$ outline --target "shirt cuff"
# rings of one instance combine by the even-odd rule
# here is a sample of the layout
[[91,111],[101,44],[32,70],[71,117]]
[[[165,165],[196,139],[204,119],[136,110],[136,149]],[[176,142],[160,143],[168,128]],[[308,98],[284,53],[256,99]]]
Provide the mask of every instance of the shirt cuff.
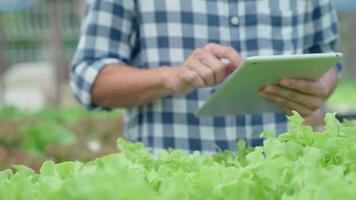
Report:
[[95,105],[92,100],[92,92],[94,84],[97,78],[100,73],[107,65],[112,64],[125,64],[124,62],[118,59],[112,58],[102,58],[104,59],[97,60],[93,62],[83,61],[77,64],[72,65],[71,76],[70,84],[74,95],[78,102],[85,106],[87,110],[93,111],[110,110],[110,108],[103,107]]

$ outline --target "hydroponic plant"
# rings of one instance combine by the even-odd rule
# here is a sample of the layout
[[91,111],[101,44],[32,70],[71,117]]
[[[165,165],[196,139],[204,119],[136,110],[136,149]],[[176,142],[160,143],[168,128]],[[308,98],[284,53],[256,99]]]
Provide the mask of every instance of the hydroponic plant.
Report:
[[212,155],[202,154],[198,152],[188,155],[176,150],[170,151],[162,150],[155,160],[141,143],[130,143],[120,139],[117,144],[122,153],[112,154],[87,163],[75,162],[67,162],[56,164],[50,161],[45,162],[42,166],[39,173],[35,173],[30,169],[24,166],[15,166],[15,173],[10,169],[0,172],[0,199],[59,199],[93,200],[101,199],[136,200],[140,199],[151,200],[159,199],[166,200],[227,200],[231,199],[252,200],[270,199],[275,200],[314,200],[356,199],[356,127],[352,122],[345,125],[336,120],[334,114],[328,114],[325,119],[326,123],[324,132],[315,132],[309,127],[304,125],[302,117],[296,114],[290,118],[291,130],[275,138],[271,132],[263,132],[262,136],[266,138],[263,146],[252,149],[246,147],[243,141],[238,142],[238,153],[222,152]]

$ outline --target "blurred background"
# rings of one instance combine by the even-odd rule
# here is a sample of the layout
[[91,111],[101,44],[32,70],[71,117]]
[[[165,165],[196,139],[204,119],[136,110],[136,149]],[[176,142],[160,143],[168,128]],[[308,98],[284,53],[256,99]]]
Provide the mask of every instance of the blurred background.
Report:
[[[57,162],[69,160],[78,160],[85,161],[116,151],[116,139],[122,135],[122,129],[121,110],[108,113],[89,113],[79,106],[72,96],[68,83],[69,65],[78,41],[81,21],[86,4],[86,0],[0,0],[0,170],[17,163],[25,164],[37,169],[43,160],[53,160]],[[340,120],[356,118],[356,0],[334,0],[334,4],[337,9],[340,23],[341,38],[338,49],[345,54],[343,79],[335,92],[325,105],[325,112],[337,112]]]
[[69,65],[78,41],[81,21],[86,4],[86,0],[0,0],[0,170],[10,167],[14,164],[21,163],[37,169],[44,160],[52,160],[59,162],[70,160],[76,160],[87,161],[113,152],[117,152],[116,143],[117,138],[122,135],[122,128],[121,111],[106,113],[89,113],[77,104],[73,97],[68,83]]

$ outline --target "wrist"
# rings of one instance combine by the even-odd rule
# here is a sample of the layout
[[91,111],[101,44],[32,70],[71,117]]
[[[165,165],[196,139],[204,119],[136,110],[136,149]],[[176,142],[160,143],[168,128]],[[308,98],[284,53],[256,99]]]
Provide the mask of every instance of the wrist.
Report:
[[176,67],[164,66],[159,68],[160,72],[161,81],[160,82],[162,87],[166,90],[171,94],[175,92],[174,85],[175,87],[176,73]]

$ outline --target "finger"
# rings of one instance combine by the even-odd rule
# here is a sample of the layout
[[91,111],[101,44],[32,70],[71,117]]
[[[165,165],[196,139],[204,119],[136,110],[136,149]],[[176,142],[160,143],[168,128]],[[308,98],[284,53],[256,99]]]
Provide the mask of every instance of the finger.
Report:
[[324,97],[328,96],[329,92],[329,89],[327,84],[323,81],[317,81],[298,79],[284,79],[280,81],[280,85],[281,85],[284,87],[296,90],[303,93],[312,95],[317,96]]
[[201,63],[201,62],[197,60],[191,63],[191,64],[187,66],[190,70],[195,71],[204,82],[205,86],[211,86],[215,85],[215,79],[214,72],[207,66]]
[[289,100],[297,103],[306,107],[307,107],[312,110],[316,110],[322,106],[323,100],[319,97],[312,96],[301,93],[295,90],[290,89],[286,88],[276,85],[269,85],[263,89],[263,91],[269,94],[278,96]]
[[184,90],[188,91],[195,88],[200,88],[205,87],[205,83],[204,82],[198,74],[197,72],[190,70],[184,70],[179,76],[180,80],[182,80],[182,82],[181,86],[183,89]]
[[291,112],[294,110],[296,111],[304,117],[306,116],[310,116],[314,111],[304,106],[294,102],[290,101],[287,99],[274,95],[272,95],[261,92],[260,95],[262,96],[276,105],[289,115],[293,113]]
[[200,57],[200,62],[204,65],[208,67],[213,71],[215,80],[215,84],[220,83],[225,79],[226,75],[226,65],[225,65],[218,59],[211,54],[209,52],[207,55],[201,58]]
[[208,43],[204,48],[211,52],[214,56],[220,59],[225,58],[229,60],[231,64],[227,65],[233,70],[234,69],[241,64],[241,57],[237,51],[231,47],[219,45],[214,43]]
[[274,104],[279,108],[285,113],[288,115],[292,115],[292,111],[288,108],[282,105],[279,104],[281,103],[279,103],[273,98],[272,97],[272,96],[266,93],[262,92],[260,92],[260,95],[266,99],[267,100]]

